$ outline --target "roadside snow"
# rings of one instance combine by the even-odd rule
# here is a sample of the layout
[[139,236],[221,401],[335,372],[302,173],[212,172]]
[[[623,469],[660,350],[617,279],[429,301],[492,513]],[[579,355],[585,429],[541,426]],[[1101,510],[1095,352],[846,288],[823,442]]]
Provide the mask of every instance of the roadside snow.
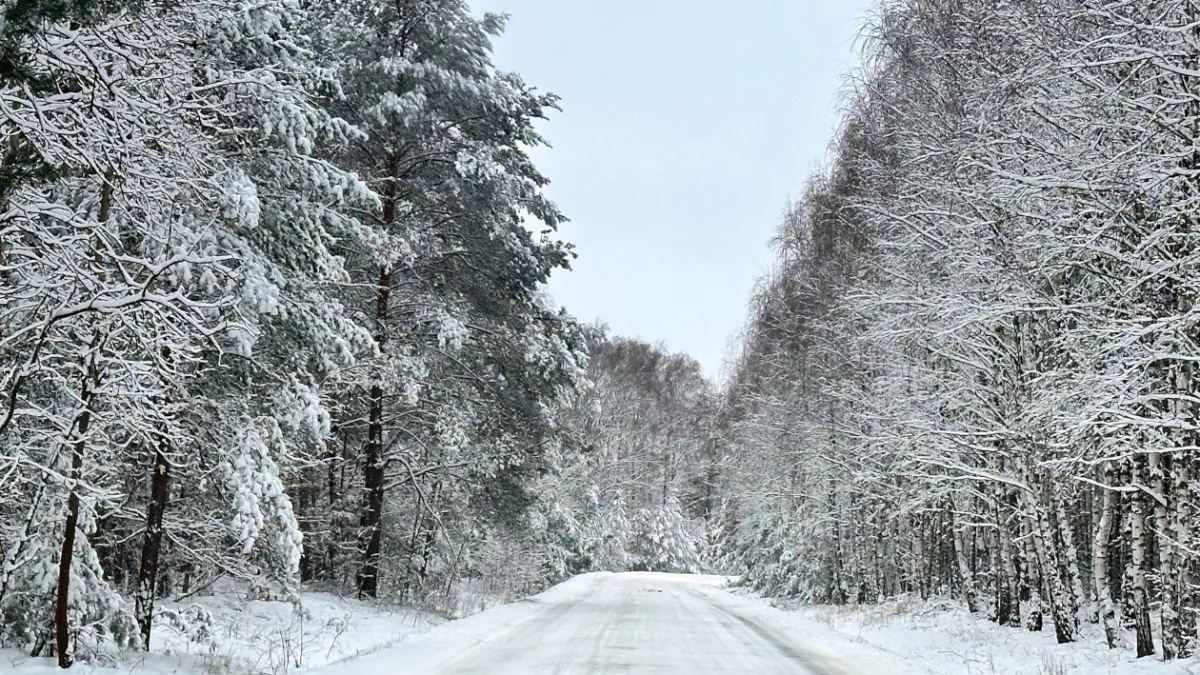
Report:
[[[221,675],[225,673],[283,675],[305,671],[375,651],[443,622],[436,617],[323,593],[302,593],[300,609],[287,602],[247,601],[234,592],[196,598],[183,603],[163,603],[152,636],[151,650],[148,654],[133,655],[119,663],[106,665],[79,662],[70,672],[85,675]],[[18,649],[0,649],[0,672],[15,675],[49,675],[62,672],[51,658],[32,658]]]
[[1097,626],[1084,622],[1080,642],[1062,645],[1056,643],[1053,627],[1048,621],[1041,633],[999,626],[950,603],[899,600],[875,607],[794,607],[789,613],[797,630],[805,630],[816,623],[870,649],[893,655],[893,660],[923,673],[943,675],[1195,675],[1200,672],[1200,661],[1192,659],[1166,663],[1155,657],[1137,659],[1131,648],[1107,650]]
[[[734,610],[737,614],[758,619],[761,623],[774,627],[777,632],[790,638],[804,649],[817,665],[836,675],[927,675],[931,672],[880,645],[866,642],[851,634],[838,630],[826,623],[796,612],[786,611],[755,595],[740,592],[736,589],[711,588],[705,591],[706,595],[717,598],[721,604]],[[959,675],[960,670],[945,671]]]
[[611,573],[601,572],[580,575],[528,599],[496,607],[468,617],[450,622],[419,635],[414,635],[391,648],[348,662],[344,662],[321,670],[320,675],[395,675],[399,667],[407,675],[433,672],[465,651],[497,637],[539,615],[548,607],[567,605],[586,596]]
[[[595,573],[577,577],[526,600],[494,608],[454,622],[323,593],[303,593],[300,612],[289,603],[242,600],[232,592],[179,604],[165,603],[166,614],[179,618],[157,624],[151,652],[112,665],[78,664],[71,672],[86,675],[289,675],[303,671],[316,675],[416,675],[435,673],[473,648],[491,649],[517,634],[541,631],[540,625],[574,605],[603,595],[612,573]],[[833,675],[1200,675],[1199,660],[1164,663],[1155,658],[1135,659],[1130,649],[1107,650],[1095,626],[1085,623],[1083,639],[1075,644],[1056,645],[1051,625],[1039,633],[1000,627],[948,603],[902,600],[875,607],[818,607],[778,605],[739,589],[728,590],[726,576],[632,575],[623,577],[683,589],[683,598],[700,596],[735,619],[748,621],[795,646],[810,663]],[[51,658],[34,659],[15,649],[0,650],[0,672],[15,675],[54,675],[61,672]]]

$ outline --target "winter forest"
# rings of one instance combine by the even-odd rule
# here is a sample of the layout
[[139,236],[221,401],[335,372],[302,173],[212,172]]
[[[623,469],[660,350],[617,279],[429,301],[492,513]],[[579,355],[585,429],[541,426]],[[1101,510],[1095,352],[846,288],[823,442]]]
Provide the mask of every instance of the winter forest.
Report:
[[1010,630],[1050,631],[1061,644],[1091,638],[1168,660],[1194,656],[1200,600],[1200,272],[1200,4],[1193,0],[880,0],[866,20],[827,165],[787,208],[723,379],[710,381],[693,358],[574,319],[544,287],[575,256],[530,150],[544,143],[536,126],[560,101],[492,63],[505,17],[475,14],[464,0],[178,0],[5,0],[0,26],[0,646],[55,658],[61,667],[149,648],[153,628],[188,619],[162,606],[235,582],[253,597],[287,601],[307,587],[458,616],[469,594],[515,601],[581,572],[638,570],[729,573],[763,595],[820,604],[867,605],[906,595],[950,599]]

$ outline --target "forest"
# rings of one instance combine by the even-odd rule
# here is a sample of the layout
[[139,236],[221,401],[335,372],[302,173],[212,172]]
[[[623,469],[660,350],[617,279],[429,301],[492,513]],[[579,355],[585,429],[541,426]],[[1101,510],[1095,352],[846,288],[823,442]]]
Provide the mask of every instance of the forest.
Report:
[[900,594],[950,595],[1002,625],[1041,631],[1046,620],[1060,643],[1079,640],[1081,623],[1098,623],[1110,648],[1132,638],[1138,656],[1187,657],[1195,653],[1198,568],[1196,513],[1200,501],[1197,291],[1200,178],[1200,12],[1191,0],[1116,2],[1085,0],[905,0],[880,4],[863,34],[863,59],[827,169],[789,207],[777,237],[775,269],[760,285],[718,420],[726,461],[719,470],[732,534],[729,554],[757,589],[821,603],[870,603]]
[[158,599],[190,597],[233,579],[255,597],[287,599],[304,585],[454,612],[456,594],[468,582],[502,597],[518,598],[579,570],[608,567],[699,569],[699,554],[685,527],[682,503],[712,505],[699,441],[715,397],[696,362],[580,324],[548,298],[543,285],[574,253],[553,234],[562,219],[528,153],[543,142],[533,126],[559,103],[491,63],[491,41],[504,28],[503,16],[475,16],[461,0],[323,3],[223,0],[152,3],[99,0],[22,0],[4,5],[0,40],[0,127],[4,136],[0,191],[0,645],[58,657],[59,665],[149,647]]
[[1200,11],[1194,0],[880,0],[866,22],[827,163],[787,208],[773,243],[773,264],[748,301],[748,318],[718,382],[691,357],[575,319],[545,288],[576,256],[555,230],[564,221],[529,153],[545,143],[536,127],[560,102],[492,62],[506,17],[475,14],[464,0],[178,0],[12,0],[0,8],[0,646],[56,658],[60,666],[148,648],[165,599],[179,601],[232,582],[254,597],[289,600],[305,587],[457,615],[468,592],[517,600],[581,572],[637,570],[728,573],[764,596],[864,606],[903,596],[950,598],[998,625],[1078,641],[1093,623],[1107,645],[1171,660],[1195,655],[1200,604],[1200,400],[1194,382],[1200,351]]

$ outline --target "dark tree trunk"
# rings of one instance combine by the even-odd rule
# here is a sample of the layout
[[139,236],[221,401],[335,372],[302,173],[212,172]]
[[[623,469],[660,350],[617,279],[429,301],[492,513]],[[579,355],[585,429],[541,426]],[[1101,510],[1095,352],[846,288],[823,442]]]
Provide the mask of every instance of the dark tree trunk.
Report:
[[[375,597],[377,592],[378,576],[378,559],[381,541],[380,529],[384,492],[383,446],[384,441],[383,424],[383,392],[381,383],[377,382],[371,386],[368,416],[368,430],[364,474],[364,484],[366,492],[366,507],[363,518],[366,539],[363,555],[363,567],[359,581],[359,593]],[[382,347],[386,339],[385,326],[389,309],[391,272],[385,269],[380,272],[377,284],[376,320],[378,327],[376,341]]]
[[169,462],[160,447],[156,448],[151,476],[150,499],[147,508],[147,520],[143,538],[135,598],[135,614],[140,627],[144,651],[149,649],[158,579],[163,517],[168,501],[171,476]]
[[320,485],[323,478],[321,465],[315,463],[300,470],[300,482],[295,488],[298,522],[303,536],[299,566],[300,579],[302,583],[310,582],[317,578],[320,567],[321,543],[321,531],[326,528],[317,508],[321,489]]
[[361,569],[358,579],[358,596],[377,597],[379,571],[378,562],[381,545],[381,524],[384,490],[384,472],[382,460],[383,431],[382,418],[382,387],[376,383],[370,390],[368,437],[366,448],[366,465],[364,469],[364,485],[366,493],[366,506],[362,519],[364,538]]
[[[358,579],[358,596],[377,597],[379,568],[378,562],[381,546],[381,524],[384,495],[383,420],[383,389],[378,381],[370,388],[368,418],[368,435],[365,451],[364,484],[366,503],[361,522],[363,530],[362,564]],[[377,284],[376,322],[378,327],[376,339],[381,348],[386,339],[385,326],[389,307],[391,272],[385,269],[380,272]]]
[[327,574],[330,580],[336,581],[341,579],[341,562],[339,552],[339,545],[343,540],[344,525],[339,509],[341,497],[341,483],[339,479],[339,468],[343,471],[346,459],[345,438],[345,433],[335,428],[334,433],[340,433],[343,447],[339,450],[336,438],[332,439],[330,444],[327,480],[329,521],[330,532],[327,541]]
[[90,412],[85,408],[78,418],[78,433],[81,438],[72,445],[71,474],[71,487],[68,499],[68,508],[59,566],[55,616],[56,634],[56,644],[58,664],[61,668],[69,668],[72,664],[72,657],[69,651],[69,624],[68,620],[70,573],[80,506],[76,483],[80,480],[85,444],[84,437],[87,433],[90,422]]
[[[69,622],[70,574],[80,507],[78,492],[78,483],[81,477],[86,438],[90,425],[91,412],[89,407],[92,389],[89,381],[93,373],[87,373],[84,378],[81,394],[82,410],[78,416],[76,428],[77,438],[71,445],[71,479],[66,521],[59,564],[55,611],[56,645],[58,664],[61,668],[68,668],[73,664],[69,646]],[[98,332],[92,343],[93,351],[98,344],[99,336]]]
[[[361,521],[363,542],[361,567],[358,577],[358,596],[377,597],[379,574],[379,556],[381,548],[381,525],[384,494],[384,456],[383,395],[382,383],[377,379],[370,388],[368,410],[368,436],[365,451],[364,484],[366,503]],[[389,312],[392,271],[386,267],[381,269],[376,285],[375,340],[381,351],[387,342],[387,324]],[[389,230],[394,223],[396,214],[396,175],[400,158],[394,155],[389,160],[389,178],[383,199],[382,220]]]
[[[80,399],[82,409],[76,420],[77,439],[71,444],[71,481],[62,548],[60,556],[54,617],[58,665],[62,668],[68,668],[73,664],[69,648],[69,622],[70,572],[80,508],[78,486],[81,476],[87,434],[90,426],[92,393],[99,377],[96,365],[96,353],[101,341],[101,334],[98,329],[93,335],[83,374]],[[100,224],[107,223],[111,214],[114,173],[110,170],[103,178],[97,219]],[[99,258],[99,252],[93,247],[93,256]]]

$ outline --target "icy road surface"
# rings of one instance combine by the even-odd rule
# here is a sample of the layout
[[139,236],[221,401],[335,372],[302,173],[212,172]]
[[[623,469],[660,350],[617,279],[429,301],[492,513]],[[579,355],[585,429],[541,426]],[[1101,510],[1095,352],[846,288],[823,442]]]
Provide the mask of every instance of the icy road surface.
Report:
[[694,675],[713,674],[898,675],[919,672],[905,668],[901,659],[858,643],[822,625],[773,608],[759,599],[728,593],[724,577],[643,573],[614,574],[600,573],[579,576],[532,598],[447,624],[364,657],[352,659],[320,672],[324,675],[512,675],[634,673]]
[[702,584],[709,579],[664,575],[624,574],[610,576],[591,586],[589,592],[563,602],[549,602],[544,611],[513,630],[469,649],[439,671],[448,675],[486,674],[503,675],[546,673],[642,673],[791,675],[799,673],[821,675],[828,673],[797,645],[758,619],[739,613],[717,589]]

